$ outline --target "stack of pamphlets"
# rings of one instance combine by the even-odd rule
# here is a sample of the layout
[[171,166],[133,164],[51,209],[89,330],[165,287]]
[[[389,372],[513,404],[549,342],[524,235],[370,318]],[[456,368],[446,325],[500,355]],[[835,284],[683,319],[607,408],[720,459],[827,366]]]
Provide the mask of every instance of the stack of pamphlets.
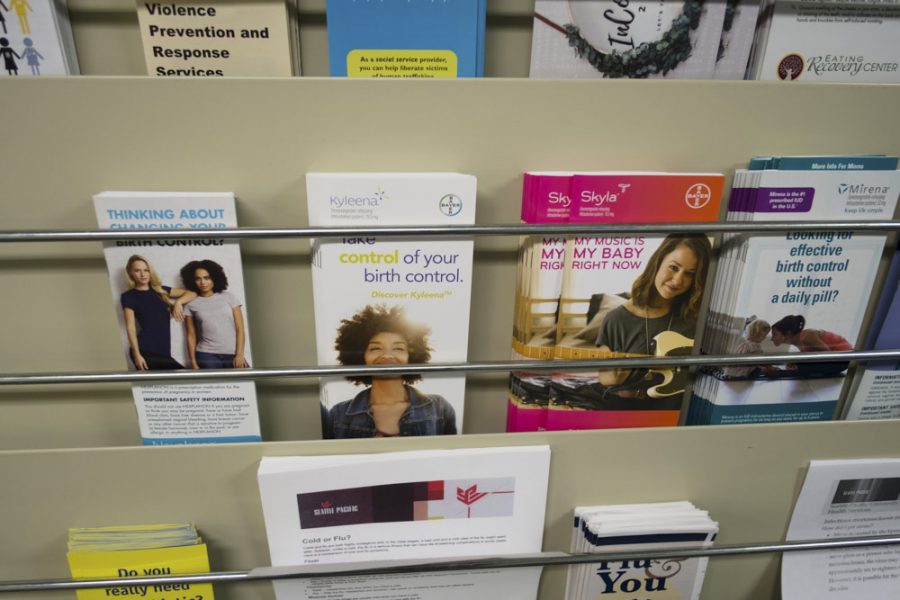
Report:
[[900,45],[896,41],[900,35],[900,0],[881,0],[877,1],[847,0],[837,2],[829,0],[765,0],[751,60],[750,78],[768,80],[825,82],[900,83]]
[[[272,567],[355,563],[362,569],[370,561],[423,560],[510,555],[539,552],[541,548],[549,470],[550,449],[546,446],[430,450],[362,455],[264,457],[257,472]],[[465,574],[445,595],[416,595],[415,590],[434,587],[421,574],[388,577],[340,598],[457,598],[462,586],[469,598],[490,598],[486,590],[512,600],[535,600],[540,568],[524,570],[517,577],[502,569]],[[315,580],[275,581],[278,597],[301,600],[324,597],[322,585]]]
[[[725,236],[701,348],[707,354],[749,354],[851,350],[855,347],[887,236],[849,231],[790,231],[786,233],[732,234]],[[893,217],[900,186],[897,157],[873,156],[755,157],[748,168],[736,170],[727,218],[744,221],[808,221],[883,220]],[[705,368],[695,382],[687,424],[712,424],[828,420],[834,417],[848,364],[844,362]]]
[[[121,240],[103,244],[123,350],[130,370],[223,369],[250,367],[252,363],[239,242],[212,238],[202,239]],[[168,385],[132,385],[144,445],[261,441],[254,382],[234,381]],[[198,229],[216,229],[237,227],[234,195],[229,193],[105,192],[93,197],[99,228],[120,231]]]
[[[466,362],[472,274],[473,244],[471,239],[380,238],[361,236],[338,239],[316,239],[312,246],[313,285],[318,363],[324,365],[376,366],[412,363]],[[343,227],[418,225],[471,225],[475,222],[476,178],[454,173],[311,173],[306,176],[310,226]],[[323,379],[321,390],[324,438],[411,436],[454,434],[461,431],[464,403],[465,375],[420,376],[413,371],[390,376]]]
[[[700,307],[707,284],[707,276],[712,253],[710,241],[706,234],[618,235],[571,236],[566,241],[555,331],[554,357],[560,359],[595,359],[643,356],[675,356],[692,353]],[[677,425],[687,381],[686,369],[661,369],[603,370],[553,372],[546,426],[548,430],[588,429]],[[570,183],[570,223],[646,223],[715,222],[718,216],[725,177],[714,173],[674,173],[602,172],[573,174]]]
[[[73,579],[105,579],[181,575],[206,573],[210,572],[207,549],[193,524],[160,524],[154,525],[120,526],[88,528],[74,528],[69,530],[67,557]],[[165,583],[133,585],[124,580],[121,586],[115,587],[77,590],[78,600],[97,600],[120,596],[149,598],[155,600],[181,600],[185,598],[213,600],[212,584]]]
[[628,2],[609,0],[537,0],[535,4],[530,76],[538,78],[636,78],[713,79],[725,15],[725,0],[686,0],[682,2],[662,2],[655,0],[632,0]]
[[[512,360],[534,359],[551,360],[554,355],[557,318],[564,266],[565,237],[556,235],[522,236],[519,247],[512,347]],[[572,202],[569,190],[572,176],[571,172],[525,172],[523,182],[522,221],[526,223],[567,223]],[[546,410],[550,395],[551,371],[519,371],[510,373],[507,418],[507,432],[536,431],[545,429]]]
[[[786,541],[796,541],[900,535],[900,458],[866,458],[868,459],[816,460],[811,461],[793,511],[786,535]],[[895,545],[882,545],[783,553],[781,565],[781,597],[785,600],[894,600],[898,595],[897,574],[900,570],[900,549]]]
[[218,2],[198,0],[135,0],[148,75],[159,77],[284,77],[300,74],[298,0],[231,0]]
[[376,2],[349,0],[327,0],[326,7],[330,74],[334,76],[371,78],[396,77],[433,78],[478,77],[483,76],[486,0],[380,0]]
[[[575,553],[610,553],[637,554],[651,551],[700,549],[712,546],[718,532],[718,523],[712,520],[707,512],[699,509],[688,501],[679,502],[581,507],[575,507],[570,552]],[[570,566],[567,577],[566,600],[585,600],[599,598],[613,598],[651,600],[666,600],[672,598],[695,600],[699,598],[708,558],[676,559],[616,560]]]
[[[845,416],[846,420],[859,420],[893,418],[900,418],[900,361],[896,360],[869,362],[858,368],[854,384],[854,389],[846,405]],[[900,247],[894,251],[889,271],[884,279],[882,292],[866,338],[865,348],[877,350],[900,350],[900,279]]]
[[714,79],[740,80],[745,79],[752,47],[756,32],[756,26],[760,8],[761,0],[726,0],[726,8],[719,50],[716,63],[714,75]]
[[0,55],[4,61],[0,75],[19,76],[73,75],[79,73],[76,51],[67,6],[65,0],[6,0],[0,3],[0,25],[2,29],[0,36]]

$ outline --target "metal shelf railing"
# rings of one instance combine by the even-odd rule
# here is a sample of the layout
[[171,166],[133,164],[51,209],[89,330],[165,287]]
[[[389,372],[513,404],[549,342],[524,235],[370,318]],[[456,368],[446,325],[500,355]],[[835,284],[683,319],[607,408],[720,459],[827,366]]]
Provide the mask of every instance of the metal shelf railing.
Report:
[[227,583],[269,580],[381,575],[552,566],[627,560],[652,560],[743,555],[857,548],[866,547],[900,545],[900,535],[846,538],[721,546],[699,549],[678,549],[646,550],[632,553],[616,552],[573,554],[558,552],[506,556],[433,560],[382,561],[377,563],[349,563],[285,567],[261,567],[246,571],[232,571],[185,575],[79,580],[65,579],[0,582],[0,593],[82,589],[186,583]]
[[236,380],[309,377],[334,377],[418,373],[479,373],[501,371],[554,371],[675,367],[708,367],[794,363],[900,360],[900,350],[785,353],[762,355],[700,355],[676,357],[646,357],[602,359],[498,361],[363,366],[310,366],[238,369],[154,371],[137,372],[133,371],[11,374],[0,375],[0,385],[31,385],[130,382],[134,383],[176,381]]
[[[699,233],[741,233],[774,234],[798,230],[821,231],[893,232],[900,230],[900,221],[792,221],[788,222],[749,222],[621,224],[518,224],[451,226],[406,226],[359,228],[335,227],[190,229],[168,230],[79,230],[0,231],[0,242],[56,242],[217,238],[221,239],[290,238],[335,238],[368,235],[395,237],[466,237],[508,235],[599,235],[625,232],[634,234]],[[136,372],[27,373],[0,375],[0,385],[61,384],[115,382],[141,382],[252,379],[365,375],[408,372],[427,373],[475,373],[493,371],[537,371],[604,368],[687,367],[777,364],[781,363],[894,360],[900,359],[900,350],[868,351],[756,355],[703,355],[684,357],[549,361],[496,361],[371,367],[311,366],[192,371]]]
[[792,221],[787,222],[654,223],[650,224],[615,223],[611,224],[517,224],[450,226],[401,226],[362,228],[334,227],[280,228],[263,228],[249,227],[214,229],[143,230],[54,230],[32,231],[0,231],[0,242],[57,242],[178,239],[328,238],[355,237],[362,235],[397,237],[461,237],[539,235],[598,235],[618,233],[645,234],[689,233],[744,233],[775,234],[798,230],[825,231],[889,232],[900,230],[900,221]]

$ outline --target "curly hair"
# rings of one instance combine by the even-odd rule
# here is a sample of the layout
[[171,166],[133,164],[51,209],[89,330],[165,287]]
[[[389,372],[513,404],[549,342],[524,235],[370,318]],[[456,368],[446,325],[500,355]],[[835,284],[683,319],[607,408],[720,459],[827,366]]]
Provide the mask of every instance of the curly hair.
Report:
[[[431,332],[427,326],[411,323],[406,320],[404,310],[399,306],[389,307],[382,305],[368,305],[348,319],[342,319],[337,332],[334,348],[338,353],[338,361],[343,365],[365,365],[365,351],[370,340],[379,333],[396,333],[407,341],[410,363],[427,363],[431,357],[431,349],[428,344],[428,336]],[[347,379],[355,384],[370,385],[372,381],[372,376],[348,376]],[[404,384],[411,384],[421,380],[421,376],[417,374],[402,374]]]
[[224,291],[228,288],[228,280],[223,267],[216,262],[208,259],[190,262],[180,269],[180,274],[184,287],[189,290],[199,294],[200,291],[195,282],[195,274],[197,269],[202,268],[208,272],[213,282],[213,293]]
[[697,266],[690,289],[673,300],[672,311],[685,322],[696,322],[700,308],[712,250],[708,238],[703,234],[691,234],[687,235],[669,234],[647,262],[644,270],[632,285],[632,302],[639,307],[651,307],[658,296],[654,283],[656,275],[665,257],[682,244],[693,252],[697,259]]

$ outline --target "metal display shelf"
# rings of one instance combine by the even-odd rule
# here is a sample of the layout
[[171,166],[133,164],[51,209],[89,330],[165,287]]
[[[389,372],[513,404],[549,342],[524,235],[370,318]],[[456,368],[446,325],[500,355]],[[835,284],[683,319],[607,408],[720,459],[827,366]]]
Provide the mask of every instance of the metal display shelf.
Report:
[[395,373],[478,373],[500,371],[540,371],[597,368],[612,369],[678,367],[716,367],[720,366],[792,363],[895,360],[900,359],[900,350],[877,350],[869,351],[786,353],[759,355],[699,355],[680,357],[663,357],[567,360],[487,361],[480,362],[385,365],[362,367],[352,366],[286,367],[235,369],[126,372],[37,373],[0,375],[0,385],[61,384],[129,382],[233,380],[362,375],[381,375]]
[[41,580],[0,582],[0,593],[46,591],[169,584],[228,583],[247,581],[382,575],[551,566],[596,563],[606,561],[635,560],[656,560],[843,549],[880,546],[900,545],[900,536],[874,536],[819,540],[796,541],[745,545],[733,545],[699,549],[678,549],[648,550],[632,553],[613,552],[570,554],[558,552],[547,552],[515,556],[437,560],[409,560],[286,567],[261,567],[246,571],[233,571],[186,575],[79,580]]
[[466,237],[477,236],[558,234],[559,235],[627,233],[781,233],[800,229],[814,231],[842,231],[879,232],[900,230],[900,221],[794,221],[790,222],[738,222],[639,224],[620,223],[610,224],[576,224],[556,225],[512,224],[457,226],[404,226],[369,228],[327,227],[285,228],[231,228],[215,229],[141,230],[88,230],[0,231],[0,242],[51,242],[135,240],[214,238],[221,239],[281,238],[321,238],[375,235],[398,237]]

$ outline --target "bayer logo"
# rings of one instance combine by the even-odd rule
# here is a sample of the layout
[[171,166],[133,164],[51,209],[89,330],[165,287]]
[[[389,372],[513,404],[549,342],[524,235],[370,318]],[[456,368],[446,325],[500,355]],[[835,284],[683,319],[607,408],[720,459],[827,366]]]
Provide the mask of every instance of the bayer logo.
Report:
[[685,202],[690,208],[697,209],[702,208],[708,204],[711,198],[711,191],[709,187],[702,183],[696,183],[689,188],[685,194]]
[[447,194],[440,199],[439,204],[440,211],[447,216],[456,216],[461,212],[463,204],[461,198],[454,194]]

